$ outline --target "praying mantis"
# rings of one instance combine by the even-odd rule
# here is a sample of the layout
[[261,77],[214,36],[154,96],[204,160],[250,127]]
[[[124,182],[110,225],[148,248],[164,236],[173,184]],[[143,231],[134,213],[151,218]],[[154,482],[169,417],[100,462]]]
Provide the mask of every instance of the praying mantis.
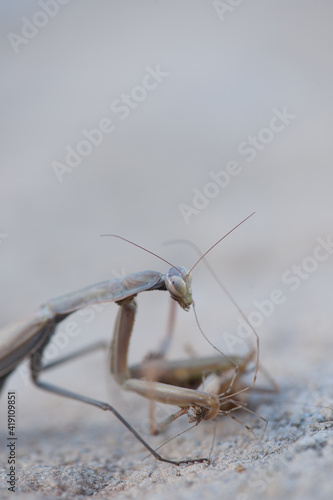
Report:
[[[248,357],[226,356],[218,350],[219,356],[190,360],[168,361],[160,354],[140,365],[128,366],[127,357],[136,311],[136,298],[140,293],[150,291],[168,291],[171,297],[183,310],[188,311],[194,303],[192,297],[192,271],[196,266],[216,245],[254,214],[251,214],[216,242],[210,249],[205,252],[189,271],[181,267],[176,267],[152,252],[147,251],[172,266],[166,274],[153,271],[138,272],[98,283],[49,301],[38,309],[36,313],[29,318],[0,329],[0,391],[8,377],[25,358],[30,358],[31,377],[36,386],[47,391],[91,405],[114,414],[125,426],[157,460],[175,465],[209,462],[207,458],[186,459],[177,461],[166,458],[157,453],[112,405],[68,390],[40,380],[40,375],[45,371],[57,365],[86,353],[86,348],[47,364],[43,364],[43,352],[61,322],[75,311],[91,305],[109,302],[114,302],[120,306],[116,319],[111,347],[110,370],[116,381],[123,389],[134,392],[154,402],[158,402],[179,407],[178,411],[169,417],[159,426],[151,425],[151,431],[156,434],[181,415],[187,415],[189,422],[197,424],[203,420],[209,420],[221,413],[230,413],[222,409],[223,404],[231,404],[233,409],[243,408],[244,404],[238,401],[236,396],[254,386],[257,377],[259,354],[259,338],[254,330],[257,342],[256,365],[252,383],[246,387],[242,387],[239,383],[255,353],[251,352]],[[111,235],[131,243],[144,250],[144,248],[117,235]],[[202,381],[202,372],[210,374]],[[233,369],[233,376],[224,375]],[[100,346],[94,345],[90,350]]]

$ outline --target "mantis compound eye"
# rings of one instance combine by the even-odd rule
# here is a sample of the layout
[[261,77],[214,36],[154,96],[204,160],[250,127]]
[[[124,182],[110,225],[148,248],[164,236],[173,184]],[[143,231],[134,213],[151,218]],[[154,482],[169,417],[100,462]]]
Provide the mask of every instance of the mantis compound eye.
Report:
[[168,284],[168,288],[170,292],[173,295],[180,297],[184,296],[186,292],[186,285],[181,277],[174,276],[169,279]]
[[[187,292],[187,285],[184,277],[186,276],[186,270],[182,268],[178,269],[172,268],[167,272],[165,280],[167,288],[172,295],[176,297],[183,297]],[[184,275],[183,277],[182,272]]]

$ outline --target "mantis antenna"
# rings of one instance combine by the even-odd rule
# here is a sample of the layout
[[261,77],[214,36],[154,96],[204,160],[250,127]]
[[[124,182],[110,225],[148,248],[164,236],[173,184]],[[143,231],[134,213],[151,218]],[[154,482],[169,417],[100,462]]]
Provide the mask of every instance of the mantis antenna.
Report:
[[[167,260],[163,258],[157,254],[134,242],[121,236],[114,234],[102,234],[101,237],[107,237],[105,236],[114,237],[120,239],[130,244],[139,248],[163,261],[169,265],[173,268],[177,269],[184,278],[186,277],[183,274],[180,269],[179,269]],[[248,216],[235,226],[228,232],[223,236],[204,253],[195,263],[187,274],[187,277],[192,271],[207,254],[224,239],[247,220],[254,215],[254,212]]]

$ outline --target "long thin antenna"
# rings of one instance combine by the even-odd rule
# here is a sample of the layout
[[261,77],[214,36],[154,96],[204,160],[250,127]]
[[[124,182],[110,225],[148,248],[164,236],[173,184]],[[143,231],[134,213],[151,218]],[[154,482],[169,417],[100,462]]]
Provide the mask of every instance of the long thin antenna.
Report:
[[233,360],[214,345],[205,334],[201,327],[201,326],[198,319],[195,304],[193,301],[193,309],[195,317],[196,322],[200,332],[208,343],[222,356],[232,363],[235,367],[234,375],[233,376],[229,386],[231,388],[236,378],[238,371],[239,367],[235,361]]
[[190,274],[192,271],[205,256],[216,246],[224,239],[230,234],[247,220],[255,214],[255,212],[254,212],[248,216],[243,220],[227,233],[222,237],[214,244],[202,255],[201,256],[194,265],[193,265],[188,274]]
[[[167,440],[155,449],[156,452],[158,450],[173,440],[185,433],[189,431],[198,425],[201,421],[202,420],[198,420],[195,424],[173,436]],[[208,462],[210,462],[210,461],[209,457],[208,459],[204,459]],[[148,456],[149,458],[149,455]]]
[[102,234],[101,237],[109,236],[110,237],[114,237],[120,239],[137,247],[143,250],[148,253],[149,253],[168,264],[169,265],[173,268],[177,269],[184,278],[185,278],[184,274],[175,266],[167,260],[161,257],[157,254],[136,243],[121,236],[114,234]]
[[[255,329],[251,324],[243,311],[226,287],[223,284],[219,278],[214,272],[207,260],[208,259],[204,259],[204,263],[209,271],[236,309],[253,332],[256,342],[256,364],[252,383],[246,388],[240,390],[233,394],[229,394],[235,379],[238,366],[236,363],[237,368],[227,391],[221,394],[225,399],[230,398],[237,394],[244,392],[254,387],[257,377],[259,366],[259,359],[260,355],[259,350],[259,337]],[[200,254],[201,252],[197,245],[192,242],[185,239],[179,239],[168,242],[168,244],[178,243],[184,243],[190,245]],[[195,308],[194,307],[194,312],[199,329],[205,338],[211,346],[225,357],[231,359],[215,346],[212,343],[206,336],[202,330],[199,324]],[[227,234],[229,234],[237,227],[254,214],[254,213],[245,219]],[[197,262],[198,263],[206,256],[208,252],[204,253]],[[218,243],[221,239],[213,246],[212,248]]]

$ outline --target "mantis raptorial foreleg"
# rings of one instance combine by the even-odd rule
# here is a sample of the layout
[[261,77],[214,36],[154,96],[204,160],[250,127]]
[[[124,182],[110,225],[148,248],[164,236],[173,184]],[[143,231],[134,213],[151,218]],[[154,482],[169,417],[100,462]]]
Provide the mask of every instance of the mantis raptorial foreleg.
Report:
[[[232,395],[234,399],[237,392],[237,383],[246,370],[250,361],[254,356],[254,352],[244,358],[235,356],[231,358],[218,356],[191,360],[167,361],[163,359],[147,360],[142,364],[129,367],[127,362],[128,348],[136,311],[136,304],[134,299],[126,300],[121,302],[114,330],[113,340],[111,346],[111,373],[124,390],[132,391],[154,402],[177,406],[181,409],[167,418],[161,423],[156,426],[151,410],[151,432],[156,435],[172,422],[181,416],[186,414],[190,423],[198,423],[204,420],[209,420],[220,414],[228,415],[237,420],[230,412],[245,407],[244,403],[223,395],[227,393],[232,381],[234,388]],[[207,380],[200,384],[203,372],[211,373],[211,380]],[[235,365],[238,369],[236,379],[226,373],[234,370]]]
[[217,415],[219,410],[219,400],[217,396],[211,395],[202,391],[176,387],[172,385],[152,380],[145,380],[137,378],[131,378],[131,374],[127,362],[127,356],[130,337],[134,321],[136,306],[134,299],[122,301],[117,317],[111,351],[111,371],[117,382],[121,385],[123,389],[135,392],[140,395],[158,402],[178,406],[187,411],[189,415],[196,408],[200,408],[203,414],[202,419],[207,420]]

